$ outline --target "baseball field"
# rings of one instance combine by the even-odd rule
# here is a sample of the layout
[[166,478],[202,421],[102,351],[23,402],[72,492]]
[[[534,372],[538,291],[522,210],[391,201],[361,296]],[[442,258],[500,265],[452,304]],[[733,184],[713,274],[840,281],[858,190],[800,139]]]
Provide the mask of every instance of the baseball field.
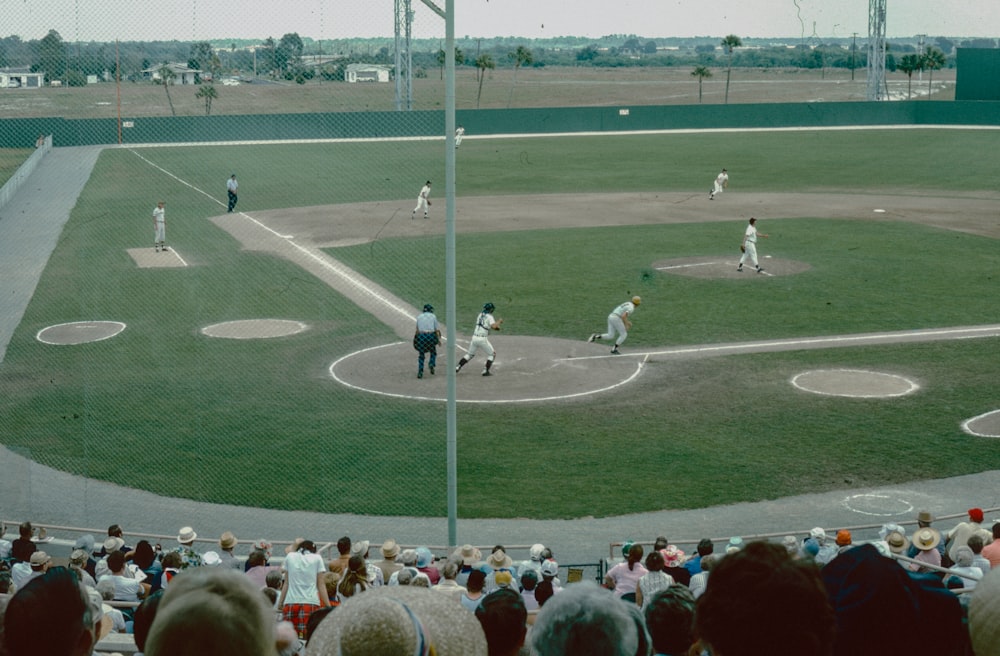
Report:
[[[0,367],[0,423],[6,444],[49,466],[161,494],[249,506],[384,515],[445,515],[445,362],[433,378],[417,379],[410,310],[432,302],[442,322],[455,322],[463,346],[483,302],[492,301],[506,323],[492,341],[498,352],[493,378],[479,377],[480,358],[458,376],[458,496],[460,517],[574,518],[770,499],[798,493],[912,481],[998,468],[1000,440],[966,433],[961,423],[999,408],[997,333],[966,331],[996,324],[1000,316],[997,193],[999,130],[880,129],[486,139],[469,134],[457,156],[457,317],[444,316],[444,173],[441,141],[368,142],[108,149],[101,155]],[[794,383],[803,373],[861,371],[909,382],[905,393],[817,393]],[[613,307],[635,293],[643,297],[621,357],[587,341]],[[39,332],[61,323],[119,321],[126,329],[103,341],[54,344],[37,339]],[[763,274],[735,273],[739,244],[749,216],[758,217]],[[168,253],[152,254],[151,210],[158,199],[166,200]],[[435,181],[431,218],[409,218],[417,192],[426,179]],[[225,214],[225,178],[235,170],[242,186],[237,213]],[[303,330],[277,337],[256,332],[255,325],[276,320],[296,322]],[[247,321],[242,340],[212,337],[208,326]],[[729,190],[709,202],[709,184],[722,165],[731,173]],[[886,333],[893,338],[868,342],[854,338]]]

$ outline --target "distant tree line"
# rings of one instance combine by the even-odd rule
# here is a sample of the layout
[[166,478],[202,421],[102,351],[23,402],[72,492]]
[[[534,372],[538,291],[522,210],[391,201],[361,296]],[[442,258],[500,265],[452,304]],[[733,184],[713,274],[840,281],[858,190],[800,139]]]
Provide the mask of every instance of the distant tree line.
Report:
[[[186,42],[174,41],[120,42],[66,42],[55,29],[39,40],[22,41],[17,35],[0,38],[0,68],[25,67],[45,73],[48,81],[61,80],[70,85],[84,85],[88,75],[133,81],[141,80],[143,70],[156,69],[166,63],[184,63],[213,79],[225,76],[260,76],[304,82],[315,77],[341,81],[348,63],[394,64],[393,38],[342,39],[323,41],[302,38],[296,33],[285,34],[279,39]],[[566,66],[620,67],[791,68],[864,68],[867,62],[865,42],[844,38],[812,42],[781,43],[777,40],[742,39],[741,47],[728,49],[711,37],[651,39],[628,35],[611,35],[597,39],[570,37],[531,40],[508,37],[489,39],[457,39],[456,65],[477,68],[477,77],[494,68],[515,69],[523,67]],[[413,77],[425,77],[429,71],[443,70],[443,51],[439,40],[422,39],[412,42]],[[945,60],[941,67],[953,66],[955,47],[996,48],[998,40],[981,38],[956,41],[939,36],[932,41]],[[924,56],[917,44],[902,41],[889,44],[886,67],[893,72],[907,55]],[[907,68],[913,65],[912,57],[903,64]]]

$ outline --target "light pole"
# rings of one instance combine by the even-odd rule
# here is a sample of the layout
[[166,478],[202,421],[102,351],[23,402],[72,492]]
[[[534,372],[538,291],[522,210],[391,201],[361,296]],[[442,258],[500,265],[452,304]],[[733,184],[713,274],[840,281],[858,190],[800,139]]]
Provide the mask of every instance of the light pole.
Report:
[[851,80],[854,81],[855,77],[855,62],[856,44],[856,40],[857,32],[853,32],[852,35],[851,65]]

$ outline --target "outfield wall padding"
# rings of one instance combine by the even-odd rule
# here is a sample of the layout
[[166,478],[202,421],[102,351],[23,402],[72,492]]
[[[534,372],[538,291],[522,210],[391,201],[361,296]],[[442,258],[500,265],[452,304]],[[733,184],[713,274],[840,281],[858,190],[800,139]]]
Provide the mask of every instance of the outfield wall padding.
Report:
[[[537,134],[661,130],[684,130],[899,125],[1000,125],[1000,102],[955,101],[943,102],[922,100],[894,102],[794,103],[658,106],[456,110],[456,120],[471,135]],[[400,112],[360,112],[123,118],[122,144],[232,142],[327,139],[431,138],[444,136],[445,120],[443,110]],[[32,147],[39,133],[52,134],[55,147],[118,144],[118,124],[116,119],[0,119],[0,147]]]

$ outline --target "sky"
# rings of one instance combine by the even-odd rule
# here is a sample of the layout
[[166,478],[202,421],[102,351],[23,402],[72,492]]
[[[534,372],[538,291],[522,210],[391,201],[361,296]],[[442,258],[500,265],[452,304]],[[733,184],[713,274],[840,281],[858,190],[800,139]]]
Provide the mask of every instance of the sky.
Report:
[[[649,38],[679,36],[722,36],[799,38],[865,36],[868,28],[868,0],[454,0],[456,38],[598,36],[628,33]],[[239,0],[4,0],[0,5],[0,36],[17,35],[25,40],[40,39],[51,29],[57,30],[65,41],[210,40],[275,37],[294,32],[302,36],[320,40],[393,35],[393,0]],[[1000,11],[993,0],[888,0],[886,25],[888,38],[910,37],[919,34],[954,37],[1000,37]],[[444,22],[420,0],[411,0],[414,16],[412,35],[416,38],[444,38]],[[434,0],[443,10],[446,0]]]

